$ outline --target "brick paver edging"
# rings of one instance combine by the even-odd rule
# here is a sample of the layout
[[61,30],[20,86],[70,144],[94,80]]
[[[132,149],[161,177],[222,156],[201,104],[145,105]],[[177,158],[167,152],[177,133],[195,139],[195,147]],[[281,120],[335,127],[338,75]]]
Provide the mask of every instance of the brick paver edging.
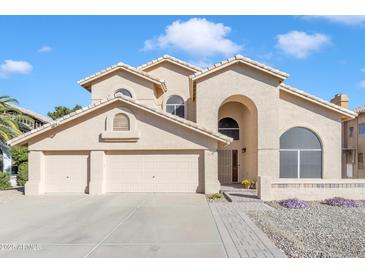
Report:
[[243,211],[237,209],[234,203],[210,203],[209,205],[211,210],[224,245],[228,257],[257,258],[278,258],[286,257],[284,253],[274,245],[264,232],[261,231],[250,219]]

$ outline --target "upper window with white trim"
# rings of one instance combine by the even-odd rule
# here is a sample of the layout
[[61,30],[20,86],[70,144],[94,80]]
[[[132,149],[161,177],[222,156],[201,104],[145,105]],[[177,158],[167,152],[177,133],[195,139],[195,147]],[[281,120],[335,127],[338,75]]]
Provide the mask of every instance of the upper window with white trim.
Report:
[[129,131],[130,129],[130,121],[127,115],[122,113],[119,113],[115,115],[113,121],[113,131]]
[[183,118],[185,117],[185,106],[183,98],[179,97],[181,96],[174,95],[170,97],[169,97],[166,103],[166,110],[167,112]]
[[124,88],[120,89],[118,89],[115,93],[115,97],[122,96],[130,97],[131,98],[133,97],[131,92],[128,90]]
[[232,118],[228,117],[221,119],[218,124],[218,131],[223,134],[229,137],[233,138],[233,140],[239,140],[239,126],[237,122]]
[[318,137],[310,129],[299,127],[293,127],[280,136],[280,178],[322,178],[322,146]]

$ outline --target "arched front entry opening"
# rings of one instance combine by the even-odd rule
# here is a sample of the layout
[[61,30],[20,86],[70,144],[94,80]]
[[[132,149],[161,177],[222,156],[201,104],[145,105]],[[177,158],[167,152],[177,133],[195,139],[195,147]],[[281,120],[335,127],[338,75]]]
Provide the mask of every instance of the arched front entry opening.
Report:
[[226,98],[219,108],[217,122],[219,132],[233,138],[233,142],[228,145],[221,144],[218,149],[218,178],[221,184],[228,184],[240,182],[244,179],[257,179],[258,169],[258,159],[257,148],[258,144],[257,111],[255,104],[248,97],[241,95],[235,95]]

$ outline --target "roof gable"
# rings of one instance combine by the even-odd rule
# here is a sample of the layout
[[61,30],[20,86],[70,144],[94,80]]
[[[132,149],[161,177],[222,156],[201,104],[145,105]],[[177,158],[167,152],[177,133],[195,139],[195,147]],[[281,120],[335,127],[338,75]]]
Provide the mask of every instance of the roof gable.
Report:
[[202,71],[202,69],[198,67],[186,62],[176,58],[168,55],[163,55],[165,56],[160,57],[142,65],[137,68],[137,69],[142,70],[147,70],[152,67],[162,63],[165,62],[169,62],[176,65],[184,68],[194,73]]
[[245,57],[241,55],[237,55],[233,57],[222,61],[216,64],[211,66],[206,69],[199,72],[197,72],[189,78],[193,81],[200,79],[214,72],[216,72],[232,65],[239,63],[249,66],[256,69],[280,79],[282,81],[286,79],[289,75],[286,73],[271,67],[255,61],[251,59]]
[[123,70],[131,73],[135,75],[153,83],[161,87],[161,89],[165,92],[167,89],[166,85],[164,81],[153,76],[140,70],[136,69],[136,68],[121,62],[118,63],[98,72],[94,74],[84,78],[77,82],[80,84],[80,85],[90,91],[91,83],[94,81],[112,73],[119,70]]
[[195,123],[160,110],[138,103],[134,99],[121,96],[119,97],[111,97],[79,110],[64,116],[54,121],[37,128],[17,137],[14,138],[7,143],[10,145],[18,145],[25,144],[29,140],[47,131],[59,126],[67,123],[103,107],[119,100],[131,106],[137,107],[137,108],[147,112],[150,114],[158,116],[175,123],[176,124],[194,131],[224,143],[230,143],[233,139],[218,132],[209,130],[200,126]]

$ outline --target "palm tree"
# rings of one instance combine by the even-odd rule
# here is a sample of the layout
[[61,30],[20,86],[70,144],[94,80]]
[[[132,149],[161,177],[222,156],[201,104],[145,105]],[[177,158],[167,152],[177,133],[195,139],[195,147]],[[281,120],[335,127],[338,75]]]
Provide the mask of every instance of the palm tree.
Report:
[[0,96],[0,141],[4,143],[13,138],[22,134],[23,133],[21,129],[23,127],[30,127],[24,122],[28,122],[32,123],[33,119],[21,113],[16,109],[12,107],[9,103],[18,103],[17,100],[12,98],[8,96]]

